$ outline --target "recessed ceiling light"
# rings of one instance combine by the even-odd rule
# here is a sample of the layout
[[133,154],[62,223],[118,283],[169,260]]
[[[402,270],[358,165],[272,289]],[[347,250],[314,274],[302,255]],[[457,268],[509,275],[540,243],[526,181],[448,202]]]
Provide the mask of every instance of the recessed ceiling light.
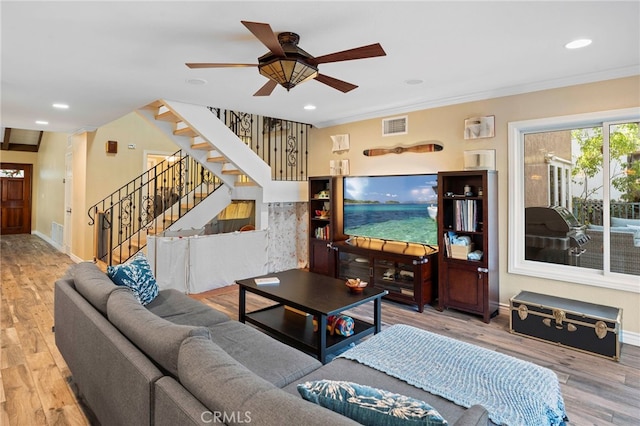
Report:
[[207,84],[207,80],[200,78],[189,78],[191,79],[187,79],[186,81],[188,84],[197,85],[203,85]]
[[309,105],[305,105],[304,108],[306,110],[315,110],[316,108],[316,106],[315,105],[307,104]]
[[49,123],[48,121],[38,120],[34,122],[37,124],[42,125],[48,125]]
[[415,85],[422,84],[423,82],[423,80],[419,79],[410,79],[405,81],[405,83],[408,85]]
[[571,49],[576,49],[585,47],[591,44],[593,40],[587,39],[577,39],[566,44],[564,48]]
[[69,107],[69,105],[61,103],[55,103],[52,105],[54,108],[61,109],[68,109]]

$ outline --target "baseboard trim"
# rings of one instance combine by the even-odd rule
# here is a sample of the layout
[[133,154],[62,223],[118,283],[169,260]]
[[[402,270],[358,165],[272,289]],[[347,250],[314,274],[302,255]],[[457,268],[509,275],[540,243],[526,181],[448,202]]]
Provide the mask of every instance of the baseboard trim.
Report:
[[33,230],[32,233],[45,241],[61,252],[64,252],[64,250],[62,246],[61,246],[52,239],[47,235],[40,232],[36,230]]
[[69,256],[73,262],[78,263],[84,262],[84,259],[82,259],[72,254],[65,253],[64,249],[65,248],[60,245],[54,241],[48,236],[36,230],[32,230],[32,234],[37,236],[45,241],[51,245],[59,251]]
[[[640,333],[633,332],[629,331],[625,331],[624,328],[621,332],[621,342],[624,344],[628,344],[634,346],[640,346]],[[505,315],[510,316],[510,305],[501,303],[499,306],[499,315]]]

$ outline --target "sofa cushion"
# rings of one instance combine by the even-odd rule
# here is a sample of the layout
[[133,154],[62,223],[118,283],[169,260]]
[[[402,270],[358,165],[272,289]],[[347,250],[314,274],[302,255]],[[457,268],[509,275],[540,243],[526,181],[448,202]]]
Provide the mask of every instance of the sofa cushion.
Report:
[[209,327],[230,320],[230,318],[224,313],[212,308],[201,302],[193,299],[180,291],[173,289],[167,289],[165,290],[160,290],[158,296],[151,302],[145,306],[147,309],[160,317],[177,324]]
[[191,336],[202,336],[209,337],[209,332],[207,328],[182,325],[178,325],[157,316],[140,304],[130,289],[121,287],[110,295],[107,305],[107,313],[109,321],[123,333],[126,337],[155,362],[175,377],[178,373],[177,366],[179,349],[183,340]]
[[611,220],[611,226],[614,227],[625,227],[629,225],[634,226],[640,226],[640,219],[630,219],[614,217],[611,217],[610,222]]
[[210,340],[202,337],[186,338],[181,346],[178,361],[178,376],[182,385],[212,412],[227,416],[219,421],[232,425],[242,425],[246,424],[271,426],[272,425],[343,425],[358,424],[345,417],[308,402],[299,397],[287,393],[253,373],[234,359],[221,348]]
[[[426,402],[437,410],[451,424],[455,424],[468,410],[446,399],[427,392],[408,383],[367,366],[354,361],[342,358],[337,358],[306,376],[300,381],[286,386],[283,390],[289,393],[299,396],[297,385],[302,382],[327,379],[332,380],[341,380],[354,382],[411,397]],[[486,417],[486,409],[483,413]]]
[[74,266],[72,270],[75,288],[90,304],[104,315],[107,316],[107,302],[111,293],[118,288],[93,262],[82,262]]
[[278,387],[283,387],[297,380],[322,366],[318,360],[300,351],[282,343],[248,325],[235,321],[230,321],[210,327],[211,340],[231,356],[254,373]]
[[140,304],[145,305],[152,301],[158,294],[158,286],[154,277],[150,266],[144,254],[140,252],[129,262],[124,264],[113,266],[108,266],[107,270],[107,274],[116,285],[129,287],[133,291]]
[[382,424],[391,426],[418,425],[439,426],[446,425],[447,421],[432,407],[426,402],[402,395],[351,382],[327,380],[319,380],[298,384],[298,391],[304,399],[344,415],[364,425],[377,425]]

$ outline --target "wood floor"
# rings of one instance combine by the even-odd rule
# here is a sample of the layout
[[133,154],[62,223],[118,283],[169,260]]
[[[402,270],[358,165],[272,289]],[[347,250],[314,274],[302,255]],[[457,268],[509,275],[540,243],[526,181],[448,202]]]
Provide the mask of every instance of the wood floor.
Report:
[[[2,285],[0,310],[1,340],[0,369],[0,425],[22,426],[53,425],[87,425],[91,423],[74,393],[69,370],[55,347],[53,327],[53,284],[58,277],[62,277],[73,262],[38,237],[30,235],[0,237],[0,266]],[[623,345],[621,361],[617,362],[513,335],[508,332],[508,317],[499,315],[488,326],[478,318],[450,310],[441,313],[428,306],[422,315],[409,306],[383,301],[383,327],[399,323],[409,324],[520,358],[551,369],[558,374],[571,425],[639,425],[640,421],[640,347]],[[237,319],[238,290],[236,285],[193,296]],[[371,317],[372,306],[364,305],[348,313],[365,319]],[[247,301],[248,310],[264,306],[268,302],[250,294]]]

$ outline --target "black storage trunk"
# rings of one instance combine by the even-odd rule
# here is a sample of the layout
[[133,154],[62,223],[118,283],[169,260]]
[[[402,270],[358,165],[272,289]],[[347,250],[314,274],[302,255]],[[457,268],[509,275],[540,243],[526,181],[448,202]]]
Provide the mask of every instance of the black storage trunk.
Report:
[[619,361],[620,353],[620,336],[622,309],[524,291],[510,299],[510,332],[541,340]]

